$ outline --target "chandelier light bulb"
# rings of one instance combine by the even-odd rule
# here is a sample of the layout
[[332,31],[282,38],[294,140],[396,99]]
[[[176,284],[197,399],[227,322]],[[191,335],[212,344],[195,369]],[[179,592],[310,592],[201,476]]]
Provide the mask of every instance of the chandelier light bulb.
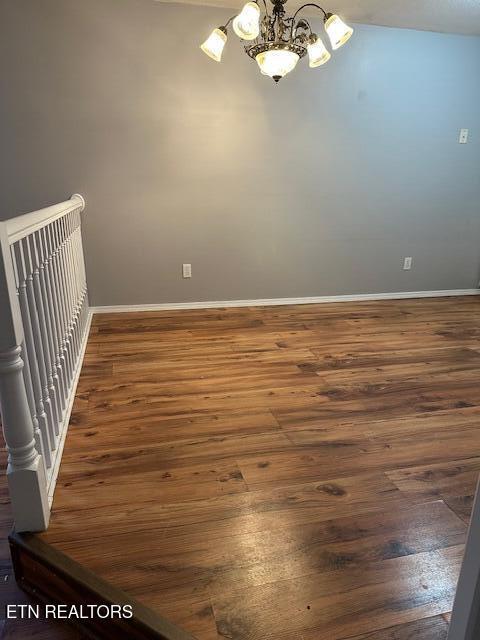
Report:
[[339,48],[349,40],[353,33],[353,28],[349,27],[339,16],[334,14],[329,16],[325,23],[325,29],[329,37],[333,51]]
[[260,8],[256,2],[247,2],[244,6],[240,14],[235,17],[232,24],[234,31],[238,37],[244,40],[253,40],[258,37],[260,30],[259,24],[260,18]]
[[227,40],[227,36],[226,31],[222,26],[218,28],[214,29],[207,39],[200,47],[203,52],[208,56],[214,60],[220,63],[223,51],[223,50]]
[[299,55],[295,52],[284,49],[272,49],[259,53],[255,58],[263,75],[266,75],[271,77],[277,82],[295,68],[296,65],[299,59]]
[[307,48],[309,59],[309,67],[314,68],[322,65],[329,61],[331,57],[330,52],[326,48],[322,40],[315,36],[316,38],[312,43],[308,44]]

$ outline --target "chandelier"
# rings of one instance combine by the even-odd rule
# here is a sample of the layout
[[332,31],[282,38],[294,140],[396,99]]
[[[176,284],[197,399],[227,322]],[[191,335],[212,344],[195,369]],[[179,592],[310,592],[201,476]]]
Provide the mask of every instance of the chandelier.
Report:
[[224,47],[227,41],[227,28],[232,22],[233,31],[244,43],[245,52],[258,63],[261,73],[270,77],[277,82],[295,68],[300,58],[308,54],[310,67],[314,68],[325,64],[332,56],[319,36],[313,32],[308,19],[296,17],[305,7],[315,7],[323,13],[324,27],[330,41],[332,50],[336,50],[348,41],[354,31],[337,15],[328,13],[321,7],[314,3],[303,4],[291,17],[286,17],[284,5],[287,0],[271,0],[274,6],[269,13],[266,0],[262,0],[265,13],[263,17],[257,1],[248,1],[239,14],[230,18],[224,25],[215,28],[200,48],[213,60],[220,62]]

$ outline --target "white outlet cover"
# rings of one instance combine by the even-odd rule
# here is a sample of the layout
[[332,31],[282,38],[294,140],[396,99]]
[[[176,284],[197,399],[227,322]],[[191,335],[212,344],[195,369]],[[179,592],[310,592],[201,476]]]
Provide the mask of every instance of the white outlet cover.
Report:
[[465,128],[460,130],[459,139],[459,143],[462,144],[467,144],[468,141],[469,129]]

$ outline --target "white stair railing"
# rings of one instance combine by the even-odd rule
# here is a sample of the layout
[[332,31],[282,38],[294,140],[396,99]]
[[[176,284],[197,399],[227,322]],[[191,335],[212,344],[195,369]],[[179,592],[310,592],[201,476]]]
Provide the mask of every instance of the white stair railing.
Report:
[[81,213],[86,205],[83,197],[77,194],[68,201],[0,223],[0,405],[2,424],[8,455],[7,475],[16,531],[41,531],[48,526],[50,507],[89,328],[90,319],[81,232]]

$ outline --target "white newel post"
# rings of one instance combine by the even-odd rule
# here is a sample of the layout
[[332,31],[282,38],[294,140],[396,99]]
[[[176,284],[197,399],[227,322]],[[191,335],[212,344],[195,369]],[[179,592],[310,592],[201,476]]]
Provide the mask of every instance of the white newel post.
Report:
[[23,329],[13,266],[5,224],[0,222],[0,401],[2,425],[8,453],[8,462],[7,475],[16,529],[20,531],[38,531],[46,529],[49,519],[49,507],[44,463],[35,446],[34,426],[23,375],[22,345],[24,341]]

